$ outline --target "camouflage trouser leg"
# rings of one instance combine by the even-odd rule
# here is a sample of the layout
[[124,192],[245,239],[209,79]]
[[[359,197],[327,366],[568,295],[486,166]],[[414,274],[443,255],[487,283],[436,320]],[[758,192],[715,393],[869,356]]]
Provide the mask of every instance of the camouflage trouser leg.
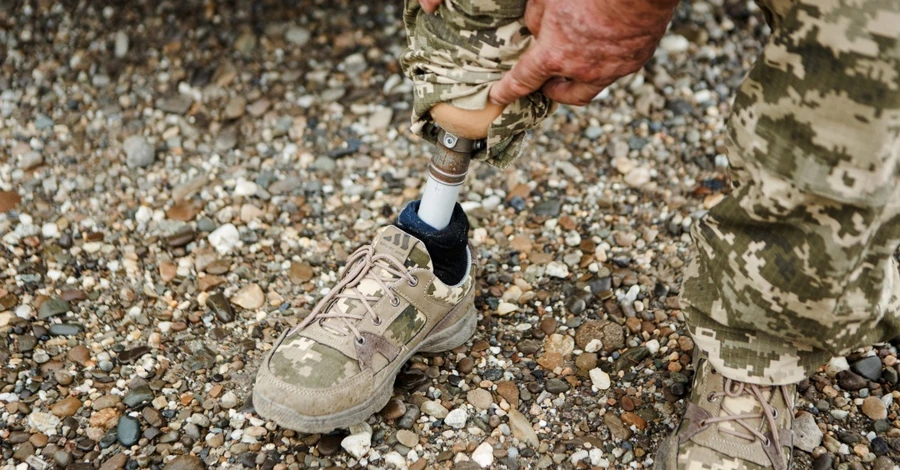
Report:
[[699,252],[686,272],[681,299],[695,343],[717,369],[730,378],[760,384],[783,384],[801,381],[832,355],[888,339],[900,333],[900,277],[894,255],[900,239],[900,2],[891,0],[775,1],[764,7],[775,31],[739,92],[730,123],[730,155],[740,187],[692,228]]
[[[434,128],[428,111],[438,103],[446,103],[462,109],[477,110],[486,107],[490,87],[502,77],[503,73],[510,70],[534,40],[523,21],[526,0],[445,0],[434,16],[421,9],[417,0],[405,0],[404,20],[408,36],[408,49],[400,59],[404,72],[414,82],[415,96],[413,115],[413,130],[434,143]],[[508,166],[520,152],[526,131],[533,128],[554,111],[554,103],[541,92],[536,92],[509,105],[488,129],[487,149],[478,152],[475,157],[502,168]]]

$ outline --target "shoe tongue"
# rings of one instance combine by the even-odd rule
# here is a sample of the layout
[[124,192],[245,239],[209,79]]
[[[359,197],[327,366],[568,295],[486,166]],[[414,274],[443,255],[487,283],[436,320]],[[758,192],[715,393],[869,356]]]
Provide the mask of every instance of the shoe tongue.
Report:
[[[408,268],[417,268],[432,269],[431,260],[423,243],[414,237],[392,225],[384,228],[378,233],[372,246],[376,253],[389,255],[398,259]],[[375,265],[366,277],[350,289],[360,293],[366,296],[381,297],[385,294],[380,285],[372,276],[377,276],[389,282],[398,278]],[[367,312],[365,305],[357,299],[350,299],[342,298],[334,302],[325,312],[334,312],[336,308],[342,312],[355,315],[362,315]],[[328,319],[325,323],[336,328],[340,326],[336,319]]]
[[421,241],[392,224],[383,228],[376,237],[373,246],[375,253],[391,255],[404,263],[407,267],[416,268],[432,269],[431,259],[425,246]]
[[[723,408],[727,408],[733,415],[753,415],[762,414],[763,408],[761,404],[750,391],[751,384],[745,384],[745,392],[737,397],[723,397]],[[768,426],[763,426],[764,418],[756,419],[743,419],[743,421],[754,429],[764,432],[768,430]],[[718,424],[723,428],[744,433],[748,433],[746,429],[735,421],[726,421]],[[768,388],[762,391],[762,395],[767,401],[771,400],[772,389]],[[720,416],[727,416],[724,410],[720,412]]]

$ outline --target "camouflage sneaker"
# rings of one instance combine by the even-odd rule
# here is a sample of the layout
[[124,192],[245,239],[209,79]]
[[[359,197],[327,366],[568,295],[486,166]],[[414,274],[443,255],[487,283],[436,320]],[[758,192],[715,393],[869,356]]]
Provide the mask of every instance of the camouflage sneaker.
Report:
[[340,280],[302,323],[284,333],[264,360],[258,373],[253,395],[254,407],[260,415],[286,428],[308,433],[322,433],[362,422],[385,406],[392,394],[394,380],[402,365],[417,352],[440,352],[455,348],[465,343],[475,331],[474,282],[475,261],[469,249],[469,272],[458,285],[448,286],[434,276],[431,258],[422,242],[394,226],[388,226],[380,231],[374,244],[362,247],[349,258]]
[[710,470],[715,469],[746,470],[768,469],[787,470],[791,463],[793,410],[796,386],[790,385],[768,387],[735,381],[718,374],[706,360],[700,359],[690,399],[679,429],[661,444],[655,465],[656,470]]

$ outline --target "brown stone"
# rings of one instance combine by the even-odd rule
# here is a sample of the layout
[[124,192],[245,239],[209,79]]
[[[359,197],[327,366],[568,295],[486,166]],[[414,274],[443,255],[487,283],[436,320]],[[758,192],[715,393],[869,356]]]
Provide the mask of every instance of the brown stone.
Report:
[[17,206],[21,200],[21,196],[15,191],[0,191],[0,213],[9,211]]
[[159,267],[160,277],[163,283],[168,283],[175,279],[177,272],[177,268],[174,263],[165,261],[160,263]]
[[45,447],[48,443],[48,436],[42,433],[36,433],[29,438],[29,442],[37,448],[41,448]]
[[647,425],[646,421],[638,415],[632,412],[625,412],[621,414],[621,419],[626,425],[633,426],[640,430],[644,430]]
[[92,414],[89,420],[89,423],[91,427],[101,428],[105,430],[109,430],[117,425],[119,414],[115,408],[106,408]]
[[86,366],[90,358],[90,351],[84,345],[78,345],[69,350],[67,355],[69,359],[77,363],[82,366]]
[[208,275],[198,279],[198,289],[203,292],[205,292],[226,282],[226,279],[222,277],[213,275]]
[[301,284],[311,280],[314,274],[313,268],[308,263],[299,263],[295,262],[291,264],[289,275],[290,281],[295,284]]
[[582,371],[587,372],[597,367],[598,361],[598,357],[596,353],[582,353],[576,357],[575,363],[577,368]]
[[108,459],[100,466],[100,470],[121,470],[125,466],[128,461],[128,455],[123,453],[117,453]]
[[199,203],[192,201],[181,201],[169,208],[166,213],[167,218],[180,221],[187,222],[194,220],[201,209],[201,205]]
[[609,321],[602,320],[600,321],[588,321],[581,325],[576,332],[575,340],[577,347],[583,350],[593,339],[598,339],[602,342],[604,351],[610,352],[624,347],[624,333],[623,328],[619,325]]
[[65,399],[58,402],[51,407],[50,410],[52,414],[58,417],[66,417],[73,416],[81,408],[82,404],[81,400],[72,396],[70,396]]
[[519,391],[515,383],[508,381],[503,381],[496,384],[496,393],[508,402],[513,408],[517,408],[519,403]]
[[547,371],[552,371],[557,368],[561,368],[564,364],[563,356],[559,353],[554,351],[550,351],[542,355],[536,362]]

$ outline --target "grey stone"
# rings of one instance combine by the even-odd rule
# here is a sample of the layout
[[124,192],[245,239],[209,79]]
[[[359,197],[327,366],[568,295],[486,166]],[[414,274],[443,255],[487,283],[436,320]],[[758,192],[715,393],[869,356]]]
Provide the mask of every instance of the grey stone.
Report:
[[793,442],[795,447],[807,452],[812,452],[816,447],[820,445],[824,436],[822,432],[817,425],[815,421],[815,417],[810,413],[806,412],[800,412],[794,420],[793,424],[794,438]]
[[134,135],[125,139],[123,143],[123,150],[126,156],[126,164],[131,168],[141,168],[151,165],[155,160],[155,149],[147,142],[143,136],[138,135]]
[[136,444],[140,438],[141,434],[140,424],[138,420],[129,416],[123,416],[119,418],[117,428],[117,437],[119,442],[124,446],[130,446]]

